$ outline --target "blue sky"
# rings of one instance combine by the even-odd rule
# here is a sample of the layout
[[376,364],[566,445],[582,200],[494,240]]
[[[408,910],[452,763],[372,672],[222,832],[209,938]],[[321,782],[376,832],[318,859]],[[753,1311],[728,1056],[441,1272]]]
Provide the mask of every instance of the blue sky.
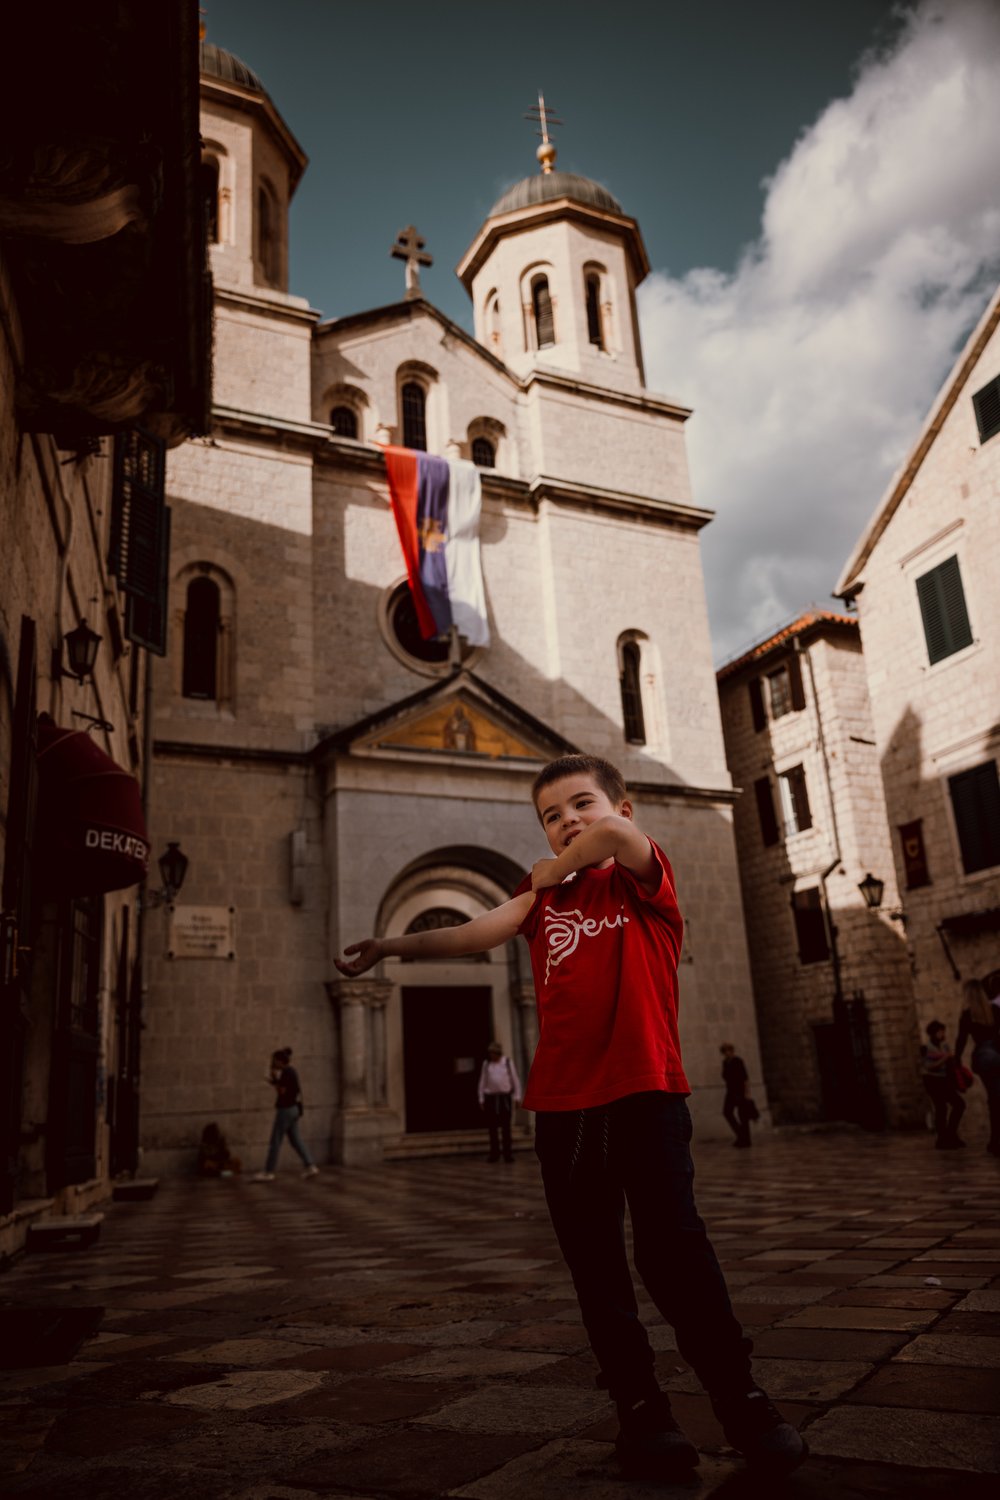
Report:
[[425,295],[468,328],[468,301],[452,270],[498,195],[535,168],[533,126],[523,117],[541,87],[565,124],[556,132],[560,167],[603,181],[640,222],[653,269],[639,297],[649,386],[695,407],[688,434],[696,502],[718,511],[702,543],[713,636],[719,659],[813,600],[825,602],[855,538],[913,437],[958,344],[985,305],[1000,270],[1000,7],[995,0],[721,0],[710,6],[679,0],[472,5],[452,0],[350,6],[335,0],[207,0],[208,36],[253,66],[311,159],[291,218],[291,288],[331,318],[399,299],[404,268],[387,253],[398,229],[413,221],[436,261],[422,276]]

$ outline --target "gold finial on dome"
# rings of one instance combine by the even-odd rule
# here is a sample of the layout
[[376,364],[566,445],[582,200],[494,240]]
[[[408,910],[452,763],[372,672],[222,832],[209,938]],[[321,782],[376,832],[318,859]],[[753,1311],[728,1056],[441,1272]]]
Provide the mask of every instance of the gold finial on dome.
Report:
[[549,134],[549,127],[564,123],[547,109],[543,93],[539,90],[537,106],[533,106],[524,117],[535,121],[540,127],[537,133],[541,138],[541,143],[535,152],[543,174],[551,173],[556,159],[557,149]]

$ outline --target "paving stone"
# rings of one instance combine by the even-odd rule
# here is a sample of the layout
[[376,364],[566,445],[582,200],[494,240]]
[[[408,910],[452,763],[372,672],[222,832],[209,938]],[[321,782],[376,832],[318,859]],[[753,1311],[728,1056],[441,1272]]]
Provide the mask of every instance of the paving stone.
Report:
[[[822,1361],[769,1358],[758,1358],[755,1353],[753,1360],[754,1378],[775,1402],[790,1400],[824,1402],[833,1401],[855,1386],[874,1368],[869,1362],[832,1360]],[[677,1371],[669,1379],[658,1369],[660,1381],[669,1391],[698,1392],[702,1389],[692,1370]]]
[[1000,1313],[978,1312],[968,1311],[962,1312],[956,1311],[947,1315],[935,1324],[933,1331],[936,1335],[987,1336],[1000,1339]]
[[922,1312],[901,1308],[873,1306],[829,1306],[825,1304],[802,1309],[784,1318],[779,1331],[788,1329],[879,1330],[918,1331],[924,1328],[939,1315],[935,1309],[926,1309]]
[[1000,1414],[1000,1371],[952,1367],[944,1379],[937,1366],[898,1363],[894,1361],[873,1374],[869,1380],[848,1395],[846,1399],[853,1403],[960,1411]]
[[494,1385],[441,1407],[435,1412],[415,1419],[421,1424],[458,1431],[493,1433],[533,1433],[550,1434],[573,1431],[591,1423],[607,1410],[607,1395],[573,1388],[547,1387],[543,1401],[539,1400],[538,1392],[525,1387],[504,1387]]
[[509,1351],[470,1346],[463,1348],[446,1348],[412,1358],[401,1365],[399,1374],[415,1378],[431,1377],[436,1378],[493,1377],[522,1374],[553,1362],[556,1356],[518,1351]]
[[147,1403],[141,1405],[106,1407],[89,1406],[58,1416],[45,1445],[49,1451],[86,1458],[115,1453],[139,1446],[145,1448],[163,1442],[181,1430],[188,1432],[206,1420],[202,1413]]
[[906,1343],[908,1334],[837,1328],[794,1327],[782,1326],[766,1330],[754,1340],[755,1355],[785,1359],[825,1361],[830,1360],[860,1360],[876,1363],[891,1356]]
[[829,1293],[822,1306],[847,1306],[892,1308],[933,1311],[948,1308],[954,1304],[958,1293],[931,1288],[878,1288],[857,1287]]
[[813,1287],[798,1285],[777,1285],[768,1283],[739,1288],[738,1297],[741,1304],[767,1304],[805,1305],[821,1301],[828,1295],[829,1287]]
[[522,1324],[487,1341],[487,1347],[522,1350],[545,1353],[562,1354],[569,1352],[577,1352],[587,1347],[587,1336],[581,1325],[575,1328],[566,1324],[555,1322]]
[[534,1500],[628,1500],[662,1500],[666,1497],[700,1492],[707,1495],[732,1474],[734,1465],[718,1459],[703,1458],[697,1472],[697,1479],[685,1484],[671,1485],[622,1477],[608,1447],[581,1439],[558,1439],[507,1463],[493,1472],[453,1490],[452,1495],[467,1500],[509,1500],[513,1496]]
[[[928,1285],[929,1278],[925,1275],[900,1274],[902,1275],[877,1275],[864,1278],[859,1284],[863,1287],[877,1287],[894,1288],[905,1287],[922,1288]],[[988,1278],[943,1275],[931,1278],[938,1289],[968,1291],[984,1288],[988,1285]]]
[[537,1436],[474,1434],[417,1429],[379,1436],[377,1441],[293,1468],[283,1474],[283,1482],[290,1488],[306,1488],[323,1495],[346,1492],[353,1495],[396,1494],[418,1497],[440,1497],[484,1474],[489,1474],[537,1442]]
[[929,1363],[941,1366],[957,1366],[1000,1369],[1000,1338],[950,1335],[931,1333],[914,1338],[896,1357],[900,1362]]
[[271,1339],[234,1339],[187,1350],[181,1353],[164,1355],[162,1359],[182,1361],[189,1364],[205,1363],[223,1366],[240,1366],[255,1368],[301,1355],[310,1347],[287,1341],[283,1342]]
[[1000,1313],[1000,1291],[988,1291],[978,1290],[970,1292],[963,1298],[955,1304],[955,1312],[991,1312]]
[[283,1410],[284,1415],[296,1421],[322,1421],[363,1425],[379,1425],[395,1422],[407,1422],[419,1415],[434,1410],[466,1393],[468,1388],[457,1381],[437,1382],[399,1379],[394,1369],[387,1376],[365,1376],[335,1384],[326,1380],[317,1388],[289,1402]]
[[223,1379],[163,1392],[143,1393],[145,1399],[158,1399],[174,1405],[200,1410],[251,1410],[257,1407],[284,1401],[318,1387],[323,1377],[316,1372],[288,1371],[235,1371]]
[[980,1414],[960,1413],[940,1413],[930,1422],[926,1410],[842,1405],[817,1418],[807,1431],[812,1452],[900,1465],[995,1474],[1000,1472],[1000,1445],[997,1440],[997,1424],[994,1418]]
[[372,1343],[342,1347],[307,1348],[300,1354],[277,1362],[275,1368],[295,1368],[311,1370],[325,1370],[353,1373],[386,1367],[421,1352],[424,1346],[417,1344]]

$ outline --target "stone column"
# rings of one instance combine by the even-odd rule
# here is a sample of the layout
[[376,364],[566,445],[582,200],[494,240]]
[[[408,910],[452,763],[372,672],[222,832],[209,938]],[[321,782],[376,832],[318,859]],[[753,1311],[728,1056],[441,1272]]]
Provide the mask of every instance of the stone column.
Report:
[[392,991],[392,984],[387,980],[366,976],[328,981],[326,987],[337,1021],[340,1063],[340,1110],[334,1124],[332,1148],[334,1159],[346,1165],[368,1165],[382,1161],[382,1138],[393,1129],[394,1117],[385,1108],[386,1097],[384,1023],[385,1008]]
[[525,1075],[530,1067],[538,1043],[538,1028],[536,1002],[534,987],[530,978],[512,981],[510,989],[511,1002],[516,1011],[518,1028],[521,1044],[522,1056],[518,1059],[519,1067]]

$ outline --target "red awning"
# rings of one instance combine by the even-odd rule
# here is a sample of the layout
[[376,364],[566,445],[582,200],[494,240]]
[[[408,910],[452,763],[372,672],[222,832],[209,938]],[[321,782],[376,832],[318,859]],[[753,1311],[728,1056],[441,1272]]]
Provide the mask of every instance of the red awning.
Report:
[[116,764],[85,732],[60,727],[44,714],[38,722],[38,847],[45,888],[50,894],[66,896],[95,895],[139,884],[146,876],[150,851],[142,809],[140,788],[137,780]]

